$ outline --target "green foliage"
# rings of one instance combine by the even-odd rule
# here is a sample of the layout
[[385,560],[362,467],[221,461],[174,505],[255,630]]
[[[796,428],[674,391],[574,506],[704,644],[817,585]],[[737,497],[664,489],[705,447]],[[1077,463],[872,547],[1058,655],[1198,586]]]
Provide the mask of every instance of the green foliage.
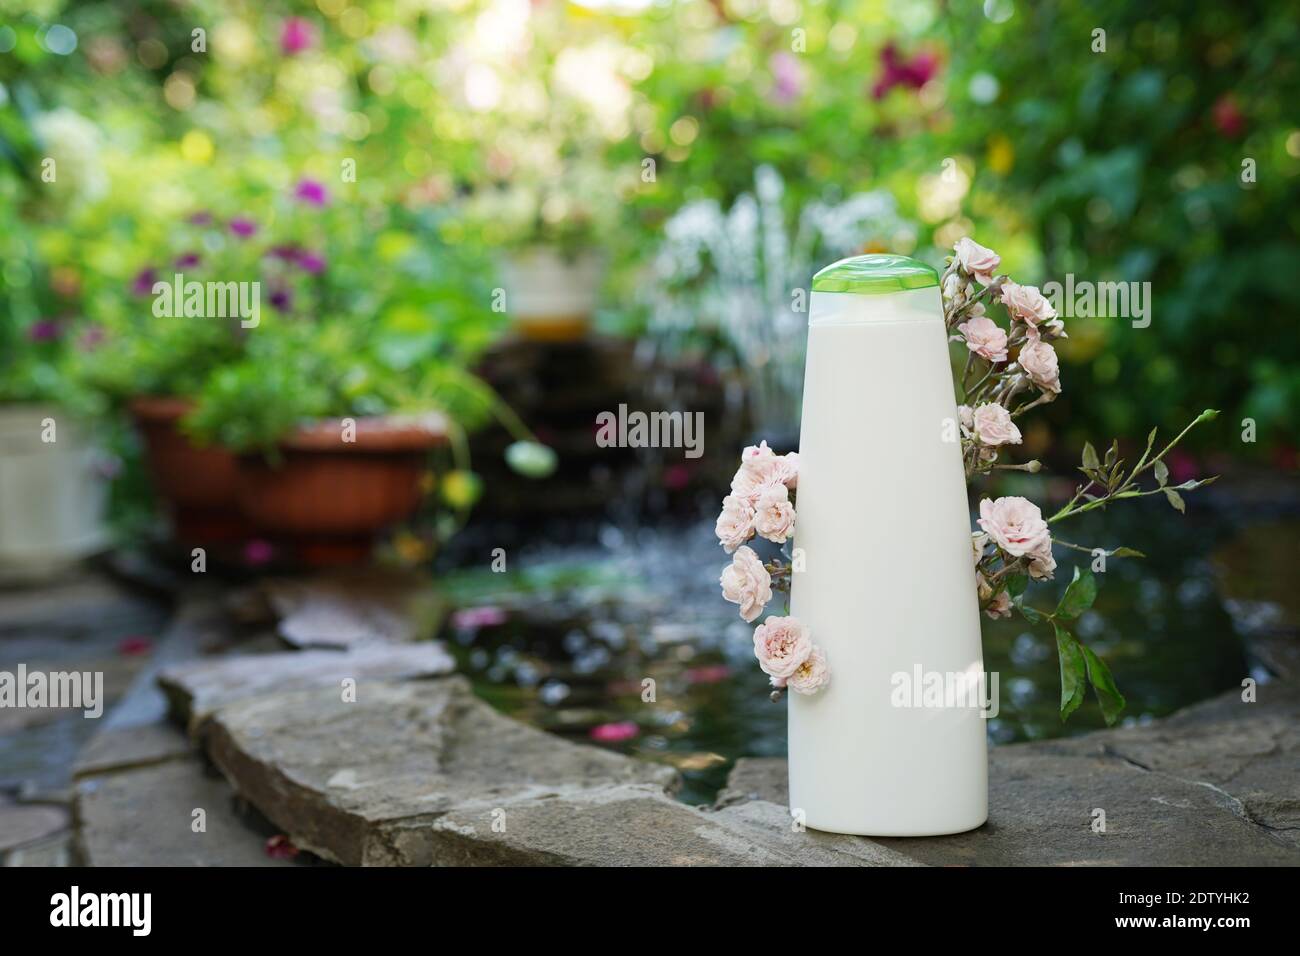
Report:
[[[1226,410],[1234,423],[1249,416],[1259,423],[1259,449],[1298,437],[1292,409],[1300,406],[1300,339],[1294,333],[1290,266],[1300,253],[1300,147],[1293,107],[1300,97],[1299,23],[1278,5],[1161,1],[1146,3],[1044,1],[1016,4],[1010,20],[993,24],[977,4],[953,5],[944,21],[953,54],[949,83],[956,121],[942,139],[950,150],[971,157],[976,173],[972,192],[989,211],[1005,203],[1022,209],[1042,257],[1006,263],[1028,281],[1062,280],[1066,272],[1091,281],[1150,281],[1152,290],[1151,326],[1137,329],[1124,319],[1067,320],[1071,339],[1061,349],[1067,388],[1047,413],[1058,426],[1130,434],[1152,419],[1169,428],[1208,401]],[[975,214],[977,233],[998,249],[997,217]],[[974,103],[968,93],[991,79],[999,92],[987,103]],[[1255,182],[1242,182],[1247,159],[1254,163]],[[1098,28],[1105,31],[1105,51],[1095,50]],[[1234,440],[1234,452],[1251,452]]]

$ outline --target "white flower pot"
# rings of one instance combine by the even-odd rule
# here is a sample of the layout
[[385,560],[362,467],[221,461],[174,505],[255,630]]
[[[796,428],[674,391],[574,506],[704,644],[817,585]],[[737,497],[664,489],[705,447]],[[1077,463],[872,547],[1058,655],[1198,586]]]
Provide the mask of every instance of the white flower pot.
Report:
[[511,253],[501,264],[506,294],[506,309],[520,333],[530,338],[557,341],[578,339],[585,335],[596,307],[598,294],[604,271],[603,261],[597,253],[583,252],[570,260],[549,247],[534,247]]
[[948,697],[938,706],[917,705],[910,688],[917,675],[965,675],[972,685],[984,673],[964,473],[955,432],[956,408],[937,275],[922,263],[895,256],[864,256],[827,267],[813,280],[802,413],[796,539],[807,565],[792,576],[791,613],[810,627],[813,640],[824,649],[832,680],[818,695],[789,695],[790,809],[811,828],[859,835],[916,836],[961,832],[980,826],[987,817],[987,761],[985,725],[979,706],[958,706]]
[[[49,574],[104,547],[107,539],[103,518],[107,487],[97,468],[98,452],[68,415],[50,406],[14,405],[0,407],[0,577],[12,580],[34,578]],[[41,440],[47,418],[55,421],[54,442]]]

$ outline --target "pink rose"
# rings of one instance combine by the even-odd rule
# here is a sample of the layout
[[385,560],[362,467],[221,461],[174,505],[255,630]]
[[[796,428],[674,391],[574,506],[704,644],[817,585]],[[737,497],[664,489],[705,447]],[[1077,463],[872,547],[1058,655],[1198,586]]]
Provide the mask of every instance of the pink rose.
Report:
[[1056,564],[1051,549],[1050,537],[1040,549],[1032,553],[1029,568],[1029,575],[1035,579],[1051,579],[1054,575]]
[[989,540],[989,536],[983,532],[974,532],[971,539],[972,555],[975,564],[978,565],[984,556],[984,552]]
[[956,327],[964,335],[968,349],[990,362],[1001,362],[1007,360],[1007,334],[991,319],[986,316],[974,316]]
[[1005,407],[996,403],[986,403],[975,408],[972,414],[973,426],[980,442],[985,445],[995,447],[1007,444],[1021,444],[1022,435]]
[[782,544],[794,533],[795,510],[789,502],[789,493],[785,485],[778,484],[770,487],[759,497],[755,507],[754,527],[761,536],[775,543]]
[[957,261],[965,271],[975,277],[980,283],[987,285],[992,281],[993,276],[1000,264],[1000,256],[991,250],[978,244],[968,237],[961,237],[954,246]]
[[1048,342],[1035,338],[1022,347],[1017,359],[1020,366],[1034,384],[1044,391],[1058,394],[1061,390],[1059,378],[1059,360],[1053,347]]
[[990,619],[1007,618],[1011,618],[1012,608],[1012,601],[1010,596],[1007,591],[1003,590],[995,596],[985,609],[985,613]]
[[789,689],[801,694],[810,695],[814,694],[829,683],[830,676],[824,653],[820,647],[814,645],[810,654],[794,671],[787,679],[787,685]]
[[731,482],[732,493],[755,506],[762,494],[774,486],[795,487],[797,481],[798,459],[797,453],[779,457],[771,453],[759,454],[743,458],[742,463]]
[[767,444],[766,440],[762,440],[758,446],[747,446],[742,453],[742,464],[746,461],[755,458],[771,458],[776,456]]
[[814,650],[809,630],[795,617],[769,616],[764,623],[756,628],[753,637],[754,652],[761,669],[770,676],[789,679]]
[[962,433],[963,437],[972,437],[974,426],[973,411],[970,406],[962,404],[958,406],[957,410],[958,414],[958,420]]
[[797,483],[800,459],[797,452],[791,452],[780,457],[781,464],[781,472],[784,483],[788,489],[793,490],[797,488]]
[[755,510],[745,499],[729,495],[723,499],[723,509],[716,522],[715,532],[726,553],[732,553],[754,535]]
[[1015,557],[1030,555],[1041,555],[1045,548],[1050,550],[1050,535],[1048,526],[1037,506],[1023,497],[1009,496],[991,500],[986,498],[980,501],[979,525],[1003,551]]
[[750,623],[759,616],[768,602],[772,599],[771,577],[756,553],[748,546],[741,546],[735,551],[732,564],[723,570],[720,580],[723,598],[740,606],[740,618]]
[[1024,286],[1008,281],[1002,287],[1001,300],[1013,317],[1021,320],[1032,326],[1055,319],[1058,313],[1035,286]]

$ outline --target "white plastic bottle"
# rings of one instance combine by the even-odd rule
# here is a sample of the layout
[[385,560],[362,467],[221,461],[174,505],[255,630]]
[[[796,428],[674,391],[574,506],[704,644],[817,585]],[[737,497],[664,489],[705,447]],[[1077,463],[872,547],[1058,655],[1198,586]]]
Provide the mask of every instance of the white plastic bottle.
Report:
[[790,612],[811,628],[813,640],[824,649],[832,680],[816,695],[789,694],[789,761],[791,810],[814,829],[862,835],[917,836],[960,832],[980,826],[987,818],[987,750],[981,706],[983,663],[966,490],[956,425],[956,408],[937,273],[925,264],[901,256],[872,255],[843,260],[817,273],[812,288],[802,418],[795,546],[803,552],[805,568],[793,576]]

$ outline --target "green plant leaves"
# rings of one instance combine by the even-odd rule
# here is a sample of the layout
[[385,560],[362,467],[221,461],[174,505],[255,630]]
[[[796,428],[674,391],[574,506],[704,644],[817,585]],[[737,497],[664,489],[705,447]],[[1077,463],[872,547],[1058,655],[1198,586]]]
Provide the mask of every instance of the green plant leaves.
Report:
[[1106,664],[1089,648],[1081,643],[1057,620],[1052,621],[1057,644],[1061,681],[1060,715],[1063,722],[1081,705],[1087,686],[1091,682],[1107,726],[1113,725],[1119,718],[1126,706],[1126,700],[1120,692]]
[[1126,705],[1125,699],[1119,691],[1107,666],[1090,648],[1076,643],[1081,649],[1087,665],[1088,678],[1093,687],[1107,725],[1113,725],[1118,719]]
[[1090,569],[1075,566],[1073,578],[1062,597],[1054,613],[1054,617],[1066,620],[1074,619],[1091,607],[1095,600],[1097,592],[1096,581]]
[[1053,621],[1056,638],[1060,665],[1061,687],[1060,715],[1063,722],[1081,705],[1084,697],[1088,674],[1082,647],[1064,627]]
[[1153,464],[1153,469],[1155,477],[1159,486],[1163,487],[1167,484],[1169,476],[1168,468],[1163,460],[1156,460]]

